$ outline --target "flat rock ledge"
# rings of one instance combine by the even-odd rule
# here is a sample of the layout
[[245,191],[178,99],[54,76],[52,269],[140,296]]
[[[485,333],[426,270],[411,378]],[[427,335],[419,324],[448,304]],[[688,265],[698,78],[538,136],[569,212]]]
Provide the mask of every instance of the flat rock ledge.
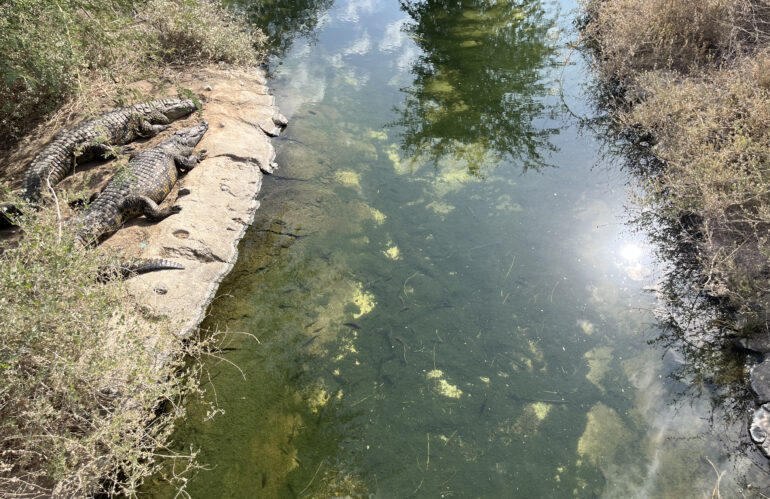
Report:
[[[238,255],[238,244],[253,221],[259,202],[256,198],[261,188],[263,175],[273,171],[275,153],[269,137],[277,135],[286,121],[274,105],[274,97],[268,94],[264,72],[260,70],[231,70],[210,68],[187,75],[179,84],[203,97],[203,112],[173,124],[175,130],[207,120],[211,127],[195,151],[206,150],[208,155],[198,166],[182,177],[162,205],[174,204],[183,207],[181,212],[156,223],[136,218],[103,243],[102,247],[127,257],[164,258],[184,264],[185,270],[166,270],[133,277],[127,281],[128,292],[147,319],[162,318],[165,330],[177,338],[188,336],[201,322],[223,278],[231,271]],[[166,139],[172,129],[152,142]],[[163,353],[159,352],[158,360],[162,362]]]

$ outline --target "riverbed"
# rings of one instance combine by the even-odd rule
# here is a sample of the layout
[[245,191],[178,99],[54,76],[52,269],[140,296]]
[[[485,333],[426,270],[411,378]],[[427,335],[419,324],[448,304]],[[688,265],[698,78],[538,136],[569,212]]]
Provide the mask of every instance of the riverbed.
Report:
[[[620,158],[602,152],[609,139],[581,126],[575,117],[595,114],[589,99],[591,76],[580,55],[570,50],[578,8],[574,2],[479,1],[403,3],[390,0],[303,1],[237,6],[279,36],[270,66],[277,104],[292,123],[275,143],[280,169],[264,180],[260,208],[239,249],[239,261],[221,286],[203,328],[220,331],[218,350],[210,355],[203,387],[220,412],[214,416],[208,404],[188,400],[188,417],[175,434],[175,450],[200,449],[199,461],[211,469],[200,471],[186,486],[191,497],[698,497],[711,494],[717,483],[723,496],[751,495],[767,484],[767,466],[746,441],[746,416],[716,404],[709,389],[677,374],[688,361],[675,349],[652,341],[659,337],[657,293],[667,263],[658,259],[642,228],[632,224],[633,181]],[[159,498],[171,493],[159,478],[146,492]]]

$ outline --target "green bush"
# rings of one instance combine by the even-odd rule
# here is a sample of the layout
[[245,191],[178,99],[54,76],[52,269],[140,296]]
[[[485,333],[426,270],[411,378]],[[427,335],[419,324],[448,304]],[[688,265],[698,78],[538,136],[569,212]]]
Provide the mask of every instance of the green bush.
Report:
[[7,148],[35,126],[39,121],[74,96],[88,101],[89,83],[101,79],[124,81],[147,76],[158,65],[166,63],[190,65],[205,63],[221,63],[243,65],[258,64],[265,55],[266,38],[258,28],[248,26],[242,19],[227,11],[217,2],[206,0],[11,0],[0,4],[0,148]]
[[30,129],[35,120],[54,110],[83,83],[81,75],[83,71],[111,64],[117,54],[125,51],[126,36],[125,27],[130,19],[127,15],[127,2],[87,0],[11,0],[0,4],[0,70],[2,77],[0,84],[0,143],[16,138]]

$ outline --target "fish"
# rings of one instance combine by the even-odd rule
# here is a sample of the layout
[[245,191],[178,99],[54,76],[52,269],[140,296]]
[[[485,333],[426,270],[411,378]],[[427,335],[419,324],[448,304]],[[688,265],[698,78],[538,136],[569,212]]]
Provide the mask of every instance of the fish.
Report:
[[311,322],[305,325],[304,324],[304,328],[308,328],[312,326],[317,323],[317,320],[315,320]]
[[351,328],[356,330],[360,330],[361,328],[358,324],[351,322],[345,322],[347,323],[343,323],[343,325]]
[[315,334],[319,332],[324,329],[323,325],[322,327],[320,327],[314,330],[311,334]]
[[321,335],[317,334],[315,335],[303,342],[302,347],[307,347],[315,341],[315,340]]

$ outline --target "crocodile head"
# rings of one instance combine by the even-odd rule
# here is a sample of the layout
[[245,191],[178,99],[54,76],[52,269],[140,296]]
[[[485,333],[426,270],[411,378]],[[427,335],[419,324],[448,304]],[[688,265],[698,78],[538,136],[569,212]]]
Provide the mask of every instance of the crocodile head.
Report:
[[152,102],[153,107],[168,118],[172,120],[178,119],[191,113],[197,109],[195,103],[190,99],[162,99]]
[[207,121],[203,121],[199,125],[192,127],[180,130],[174,133],[173,138],[175,142],[190,147],[194,148],[202,138],[210,126]]

